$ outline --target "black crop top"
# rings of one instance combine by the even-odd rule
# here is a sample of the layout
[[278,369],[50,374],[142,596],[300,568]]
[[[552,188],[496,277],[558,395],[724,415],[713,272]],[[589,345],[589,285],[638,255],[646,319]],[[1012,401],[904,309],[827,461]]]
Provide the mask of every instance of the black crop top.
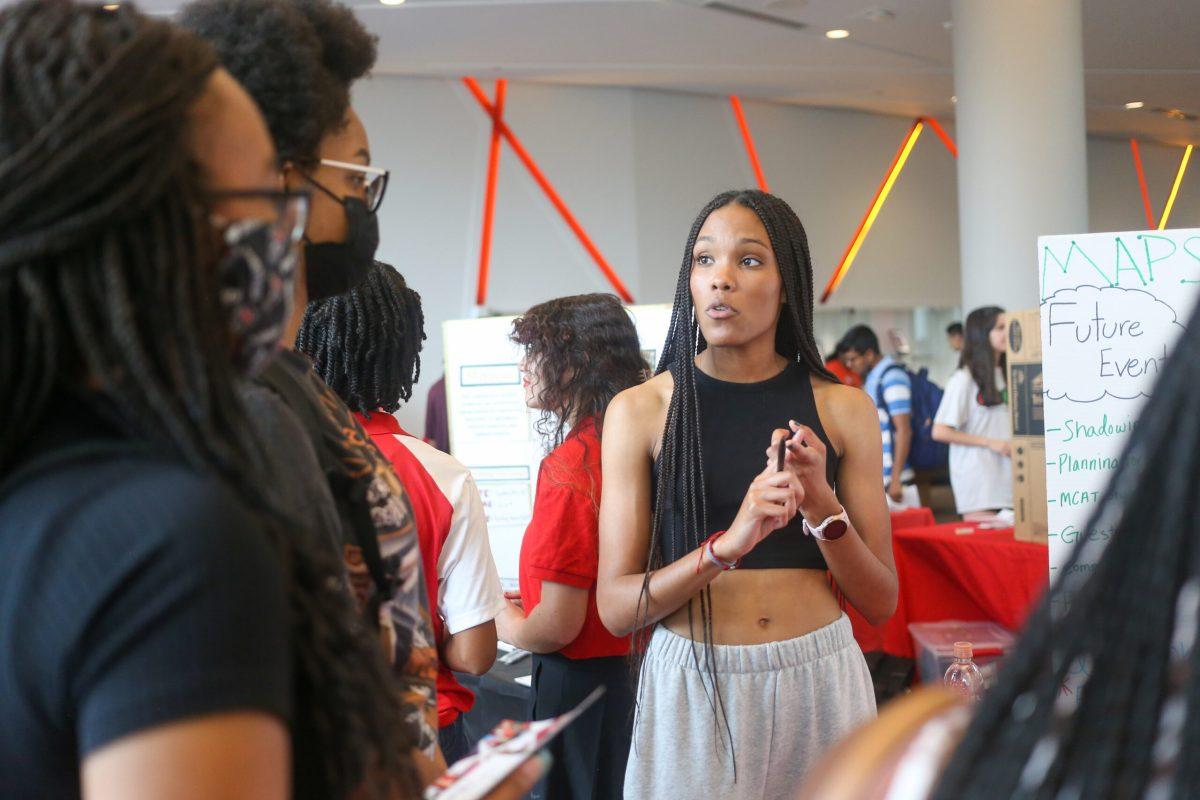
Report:
[[[773,429],[786,428],[790,419],[811,427],[827,448],[827,479],[835,489],[838,458],[818,416],[808,368],[793,362],[777,375],[765,381],[747,384],[721,381],[696,370],[695,375],[700,420],[707,523],[707,531],[682,536],[682,510],[677,508],[672,493],[666,497],[660,542],[664,564],[672,563],[687,554],[712,533],[730,527],[753,480],[763,469]],[[799,513],[789,525],[770,534],[742,560],[741,569],[762,569],[775,568],[826,569],[826,563],[815,539],[804,534]],[[661,466],[656,458],[652,469],[656,488]],[[679,480],[675,495],[683,490]]]

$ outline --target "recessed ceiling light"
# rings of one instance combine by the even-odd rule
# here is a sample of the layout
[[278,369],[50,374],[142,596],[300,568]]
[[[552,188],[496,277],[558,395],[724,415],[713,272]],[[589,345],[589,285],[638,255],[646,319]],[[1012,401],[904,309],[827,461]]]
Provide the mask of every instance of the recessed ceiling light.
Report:
[[1128,110],[1134,110],[1139,109],[1144,107],[1144,101],[1133,101],[1131,102],[1127,102],[1124,107]]
[[842,29],[827,30],[825,34],[826,38],[833,39],[843,39],[849,37],[850,33],[848,30]]
[[108,4],[102,5],[102,9],[106,11],[115,11],[119,9],[119,4],[115,3]]
[[403,4],[406,0],[379,0],[381,4],[391,6],[397,6]]

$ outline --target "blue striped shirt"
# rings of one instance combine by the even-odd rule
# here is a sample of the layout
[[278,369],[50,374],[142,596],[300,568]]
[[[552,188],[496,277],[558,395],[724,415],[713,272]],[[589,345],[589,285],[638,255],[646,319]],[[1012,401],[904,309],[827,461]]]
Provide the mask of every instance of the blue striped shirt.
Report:
[[[864,389],[876,405],[880,426],[883,451],[883,476],[885,483],[890,481],[893,470],[893,440],[889,414],[911,414],[911,381],[905,369],[887,369],[899,363],[890,357],[883,357],[868,374],[864,382]],[[886,404],[886,412],[880,401],[881,395]],[[900,465],[903,472],[904,465]]]

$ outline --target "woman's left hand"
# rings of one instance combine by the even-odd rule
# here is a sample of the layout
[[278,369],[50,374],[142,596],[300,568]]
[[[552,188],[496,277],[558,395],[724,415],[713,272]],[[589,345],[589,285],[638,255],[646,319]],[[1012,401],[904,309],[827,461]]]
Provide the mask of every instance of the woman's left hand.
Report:
[[790,430],[776,429],[772,435],[772,446],[767,450],[768,462],[773,465],[777,463],[779,441],[787,440],[784,468],[792,470],[798,477],[804,490],[804,500],[801,504],[800,510],[811,523],[817,523],[840,511],[841,506],[826,476],[827,449],[824,443],[810,427],[789,420]]
[[1002,456],[1011,458],[1011,441],[1002,439],[993,439],[988,441],[987,448],[997,454]]
[[499,639],[515,646],[520,646],[518,642],[520,638],[520,629],[526,618],[522,605],[506,598],[506,606],[495,619],[497,634]]

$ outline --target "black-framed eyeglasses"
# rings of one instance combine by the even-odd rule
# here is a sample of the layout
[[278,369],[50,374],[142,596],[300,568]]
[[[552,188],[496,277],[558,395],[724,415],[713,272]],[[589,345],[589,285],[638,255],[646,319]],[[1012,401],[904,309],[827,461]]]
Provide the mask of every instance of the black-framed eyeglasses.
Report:
[[[355,182],[361,187],[368,211],[374,213],[378,210],[384,197],[390,176],[390,171],[382,168],[329,159],[320,159],[319,164],[354,173]],[[343,199],[309,175],[304,176],[319,189],[340,202]]]

